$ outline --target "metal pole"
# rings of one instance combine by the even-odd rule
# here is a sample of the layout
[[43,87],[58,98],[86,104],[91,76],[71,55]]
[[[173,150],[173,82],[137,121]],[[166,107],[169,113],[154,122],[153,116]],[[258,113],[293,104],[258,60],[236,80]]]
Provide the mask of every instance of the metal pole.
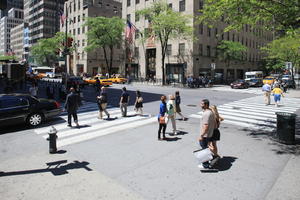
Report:
[[68,72],[67,62],[68,48],[67,44],[68,42],[68,12],[67,1],[66,4],[66,13],[65,28],[65,45],[64,49],[65,63],[65,88],[67,93],[67,88],[68,74],[67,76]]

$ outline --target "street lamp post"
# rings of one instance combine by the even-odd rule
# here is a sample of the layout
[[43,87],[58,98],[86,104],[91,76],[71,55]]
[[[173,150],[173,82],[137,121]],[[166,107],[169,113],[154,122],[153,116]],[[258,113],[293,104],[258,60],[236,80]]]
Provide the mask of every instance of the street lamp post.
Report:
[[66,13],[65,28],[65,44],[64,48],[65,64],[65,78],[64,76],[65,80],[64,79],[65,83],[65,88],[67,91],[68,86],[67,88],[68,77],[68,73],[67,60],[67,56],[69,52],[68,47],[68,11],[67,2],[66,5]]

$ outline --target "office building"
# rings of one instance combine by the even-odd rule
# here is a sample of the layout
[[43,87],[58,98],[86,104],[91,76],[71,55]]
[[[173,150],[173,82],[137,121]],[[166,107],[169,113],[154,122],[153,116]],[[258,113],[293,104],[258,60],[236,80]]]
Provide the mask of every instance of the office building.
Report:
[[0,18],[1,18],[8,15],[8,11],[12,8],[24,9],[23,8],[23,0],[0,0],[2,1],[6,1],[6,8],[4,10],[0,10]]
[[[103,50],[102,49],[98,49],[87,53],[84,49],[87,44],[87,34],[88,28],[82,25],[86,22],[86,17],[96,17],[100,16],[109,17],[118,16],[121,18],[122,9],[121,8],[122,5],[120,1],[112,0],[69,0],[65,2],[64,10],[64,14],[68,13],[67,23],[61,24],[60,29],[61,32],[65,32],[67,27],[67,31],[73,38],[73,46],[76,47],[74,51],[70,53],[67,57],[67,73],[75,75],[80,75],[84,73],[88,73],[90,75],[95,75],[99,73],[105,74],[107,71],[106,63]],[[122,68],[123,50],[119,47],[114,47],[113,66],[113,73],[120,73],[124,68]],[[65,66],[65,62],[60,62],[60,66]]]
[[8,16],[5,16],[1,18],[0,23],[0,55],[10,55],[14,54],[11,47],[11,38],[12,28],[13,28],[23,23],[23,10],[21,9],[13,8],[8,11]]
[[28,25],[27,23],[23,23],[11,29],[11,47],[12,51],[16,57],[17,60],[25,62],[28,58],[29,48],[28,50],[29,44],[29,34]]
[[[245,72],[257,69],[262,56],[259,48],[272,40],[272,34],[252,27],[248,25],[244,26],[243,30],[238,32],[234,31],[223,33],[226,24],[221,21],[214,27],[209,27],[203,24],[197,24],[194,18],[200,14],[199,9],[203,7],[204,0],[195,0],[191,1],[183,0],[166,0],[170,8],[183,14],[192,16],[191,23],[194,28],[194,35],[197,39],[196,41],[188,40],[170,40],[167,47],[167,53],[165,61],[166,75],[166,79],[174,80],[178,82],[182,82],[189,76],[212,76],[228,82],[234,79],[243,78]],[[137,38],[139,35],[135,33],[135,40],[132,54],[132,57],[126,59],[126,70],[132,77],[139,78],[156,78],[161,80],[162,76],[161,63],[161,52],[160,43],[152,37],[147,39],[144,46],[139,43]],[[149,27],[149,22],[143,17],[137,17],[136,11],[150,7],[154,1],[146,0],[123,0],[122,19],[128,19],[141,31]],[[217,46],[221,40],[226,40],[238,42],[247,47],[247,51],[244,56],[243,61],[231,61],[229,66],[218,58],[217,53]]]

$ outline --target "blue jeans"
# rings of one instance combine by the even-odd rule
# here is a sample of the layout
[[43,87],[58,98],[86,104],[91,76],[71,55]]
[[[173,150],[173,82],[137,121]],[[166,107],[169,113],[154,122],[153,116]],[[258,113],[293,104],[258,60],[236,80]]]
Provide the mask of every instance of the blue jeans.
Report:
[[[204,149],[208,148],[208,143],[209,141],[207,137],[204,137],[202,141],[199,141],[199,143],[202,149]],[[203,163],[202,164],[204,168],[209,168],[209,166],[210,166],[208,161]]]

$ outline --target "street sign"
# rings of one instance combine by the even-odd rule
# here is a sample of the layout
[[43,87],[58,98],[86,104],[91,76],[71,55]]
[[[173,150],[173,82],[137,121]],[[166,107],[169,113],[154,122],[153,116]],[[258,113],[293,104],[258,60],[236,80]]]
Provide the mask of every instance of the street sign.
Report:
[[216,63],[211,63],[211,69],[215,70],[216,66]]
[[285,65],[286,65],[286,69],[290,70],[292,67],[292,62],[286,62]]

